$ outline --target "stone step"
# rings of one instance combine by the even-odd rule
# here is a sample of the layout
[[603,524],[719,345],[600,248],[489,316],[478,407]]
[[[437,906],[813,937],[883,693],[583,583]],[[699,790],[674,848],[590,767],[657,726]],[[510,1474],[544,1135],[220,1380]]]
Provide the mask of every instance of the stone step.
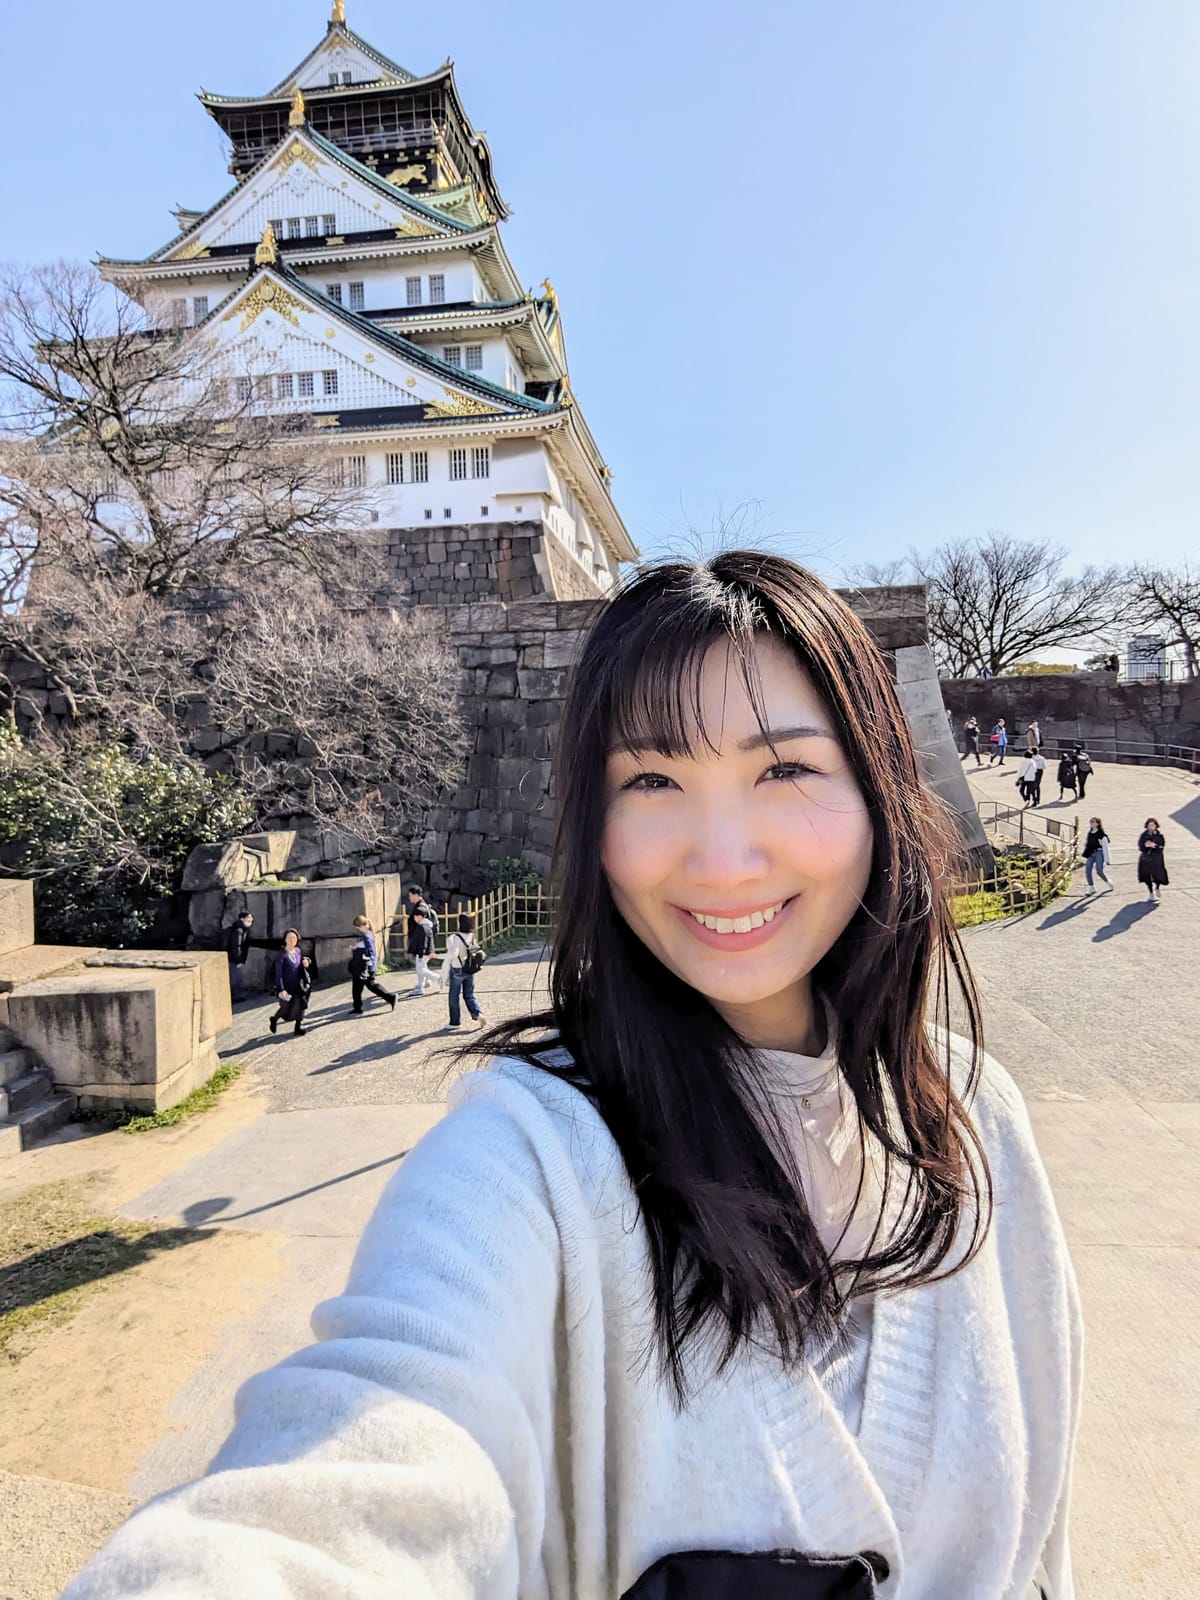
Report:
[[49,1077],[42,1070],[33,1070],[0,1086],[0,1122],[15,1116],[26,1108],[50,1097],[55,1089]]
[[26,1075],[31,1072],[38,1070],[38,1059],[33,1051],[19,1047],[5,1047],[0,1055],[0,1086],[5,1086]]
[[16,1154],[57,1129],[74,1117],[77,1105],[76,1096],[65,1093],[54,1093],[38,1101],[18,1113],[7,1122],[0,1123],[0,1156]]

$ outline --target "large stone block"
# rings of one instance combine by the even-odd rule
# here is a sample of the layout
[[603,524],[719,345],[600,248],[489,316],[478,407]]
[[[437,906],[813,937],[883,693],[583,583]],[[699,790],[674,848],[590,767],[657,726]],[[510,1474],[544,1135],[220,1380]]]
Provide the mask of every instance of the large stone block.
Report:
[[0,879],[0,955],[32,945],[34,941],[34,914],[33,885],[30,879]]
[[149,1112],[174,1104],[195,1085],[194,974],[188,970],[91,968],[75,974],[37,980],[10,995],[10,1025],[25,1047],[36,1050],[56,1084],[79,1095],[84,1106],[108,1103]]
[[[336,938],[319,938],[314,941],[313,954],[319,982],[343,982],[347,977],[347,966],[351,951],[357,941],[356,935]],[[382,937],[378,940],[382,946]],[[377,937],[381,931],[377,929]]]
[[253,860],[247,857],[241,839],[197,845],[190,853],[184,868],[182,887],[185,892],[224,890],[250,883],[257,874]]
[[384,915],[384,882],[382,878],[348,876],[292,887],[254,887],[245,891],[246,908],[255,915],[254,937],[281,942],[287,929],[295,927],[303,938],[335,938],[348,936],[355,916],[363,914],[376,926],[381,925]]
[[226,893],[225,889],[211,889],[193,893],[190,898],[188,907],[189,927],[193,937],[205,945],[213,945],[219,940],[225,917]]
[[225,953],[201,950],[185,951],[114,950],[101,952],[84,963],[91,968],[138,969],[173,971],[191,971],[193,978],[193,1038],[196,1043],[216,1037],[233,1022],[228,960]]
[[242,837],[240,841],[254,875],[246,881],[252,882],[265,876],[285,876],[291,863],[297,840],[296,830],[272,830]]
[[88,958],[97,953],[96,947],[83,947],[34,944],[12,951],[0,957],[0,993],[9,992],[37,980],[67,971],[80,965]]

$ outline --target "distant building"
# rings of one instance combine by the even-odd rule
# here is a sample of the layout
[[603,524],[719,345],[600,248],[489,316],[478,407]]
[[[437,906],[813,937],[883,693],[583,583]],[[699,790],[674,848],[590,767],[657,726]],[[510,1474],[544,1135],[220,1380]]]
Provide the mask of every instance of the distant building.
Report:
[[500,237],[507,210],[494,178],[489,146],[464,113],[450,62],[420,78],[381,54],[350,30],[337,0],[324,36],[299,66],[265,94],[243,98],[202,93],[201,102],[229,139],[234,188],[207,210],[178,210],[179,234],[143,261],[99,258],[100,272],[166,325],[194,328],[242,401],[268,411],[306,414],[336,442],[348,483],[376,488],[400,593],[415,602],[447,604],[461,598],[599,598],[611,587],[620,563],[638,555],[612,500],[609,472],[572,392],[558,298],[548,280],[537,295],[522,288]]

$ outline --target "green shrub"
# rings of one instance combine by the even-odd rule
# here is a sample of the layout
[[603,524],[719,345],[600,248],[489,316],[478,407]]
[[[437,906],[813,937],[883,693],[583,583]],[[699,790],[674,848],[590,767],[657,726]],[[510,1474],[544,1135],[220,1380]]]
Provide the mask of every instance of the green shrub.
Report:
[[248,803],[228,780],[183,763],[169,762],[150,751],[131,752],[115,741],[82,737],[64,744],[22,741],[11,724],[0,725],[0,872],[34,879],[38,937],[46,941],[126,947],[153,942],[156,927],[161,939],[190,849],[196,844],[235,836],[250,826],[253,817]]
[[519,858],[507,857],[502,859],[490,857],[486,864],[485,873],[488,891],[504,886],[512,885],[525,890],[536,889],[541,881],[540,875]]

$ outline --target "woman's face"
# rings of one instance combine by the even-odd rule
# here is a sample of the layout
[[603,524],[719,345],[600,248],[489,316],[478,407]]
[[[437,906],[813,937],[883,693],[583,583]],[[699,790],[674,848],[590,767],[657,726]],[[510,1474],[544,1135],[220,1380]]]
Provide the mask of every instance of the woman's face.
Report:
[[285,948],[290,951],[295,950],[298,946],[299,941],[294,933],[289,932],[285,936]]
[[738,667],[725,645],[714,645],[703,664],[701,683],[702,720],[713,750],[697,732],[694,757],[666,758],[649,749],[612,751],[608,763],[608,802],[601,857],[616,906],[629,927],[666,967],[706,997],[749,1043],[799,1050],[812,1024],[810,975],[854,916],[869,879],[873,832],[868,809],[824,705],[807,674],[785,646],[762,638],[755,647],[766,729],[773,734],[774,752],[765,742]]

